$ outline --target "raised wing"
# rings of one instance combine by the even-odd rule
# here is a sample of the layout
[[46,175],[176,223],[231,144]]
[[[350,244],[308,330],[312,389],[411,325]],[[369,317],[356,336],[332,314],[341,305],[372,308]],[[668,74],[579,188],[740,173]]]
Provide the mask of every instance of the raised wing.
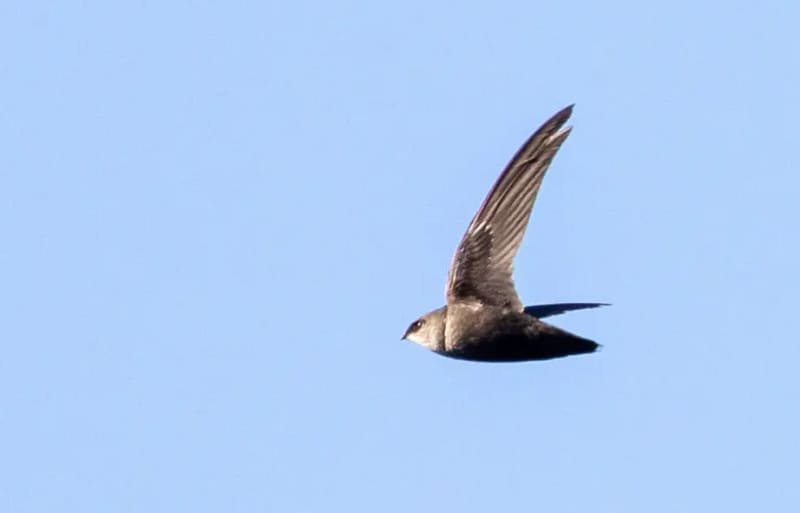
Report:
[[557,113],[540,127],[517,152],[501,174],[470,224],[457,249],[452,261],[446,289],[447,302],[465,299],[474,299],[488,305],[503,306],[522,311],[522,305],[517,295],[512,278],[513,261],[524,235],[535,199],[545,173],[557,151],[569,134],[570,128],[560,130],[572,113],[572,104]]

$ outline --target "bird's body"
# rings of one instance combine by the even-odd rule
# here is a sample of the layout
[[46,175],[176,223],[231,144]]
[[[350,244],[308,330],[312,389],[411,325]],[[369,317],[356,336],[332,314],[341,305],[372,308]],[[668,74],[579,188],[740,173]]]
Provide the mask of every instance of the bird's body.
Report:
[[[431,332],[431,338],[421,340],[412,333],[404,336],[442,355],[465,360],[496,362],[511,362],[547,359],[595,351],[598,346],[595,342],[571,334],[523,312],[500,308],[488,307],[475,303],[457,303],[451,306],[445,306],[431,312],[424,317],[426,325],[436,327],[439,333]],[[601,305],[594,304],[583,304],[582,309]]]
[[468,228],[453,258],[446,290],[447,304],[424,315],[410,326],[403,337],[445,356],[474,361],[508,362],[546,359],[595,351],[598,346],[595,342],[574,335],[544,322],[540,318],[573,310],[596,307],[603,303],[566,303],[524,307],[518,297],[512,279],[512,265],[526,228],[533,204],[544,174],[556,152],[569,133],[569,129],[560,130],[571,114],[571,105],[555,115],[533,134],[517,153],[500,176]]

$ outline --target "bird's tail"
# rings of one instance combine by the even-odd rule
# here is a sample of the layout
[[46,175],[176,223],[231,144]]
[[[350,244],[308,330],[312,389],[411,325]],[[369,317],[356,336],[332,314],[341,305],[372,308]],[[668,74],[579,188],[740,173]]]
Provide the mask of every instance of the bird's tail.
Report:
[[595,352],[601,346],[595,342],[578,336],[556,327],[542,322],[539,323],[540,333],[537,342],[538,350],[542,352],[541,359],[562,357],[565,356]]

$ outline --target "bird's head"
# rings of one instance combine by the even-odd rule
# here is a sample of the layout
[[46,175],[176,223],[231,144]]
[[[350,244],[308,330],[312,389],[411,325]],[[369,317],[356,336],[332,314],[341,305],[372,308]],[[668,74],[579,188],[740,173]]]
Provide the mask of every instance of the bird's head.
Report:
[[427,313],[410,324],[402,338],[413,342],[434,351],[443,350],[444,346],[446,313],[446,307],[442,307]]

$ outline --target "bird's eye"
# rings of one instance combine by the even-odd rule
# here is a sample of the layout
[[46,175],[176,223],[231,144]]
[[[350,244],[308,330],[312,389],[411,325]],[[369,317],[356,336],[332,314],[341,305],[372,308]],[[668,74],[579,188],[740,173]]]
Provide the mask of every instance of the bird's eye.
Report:
[[425,321],[421,319],[416,321],[412,324],[412,325],[410,330],[408,331],[414,332],[418,330],[424,325]]

